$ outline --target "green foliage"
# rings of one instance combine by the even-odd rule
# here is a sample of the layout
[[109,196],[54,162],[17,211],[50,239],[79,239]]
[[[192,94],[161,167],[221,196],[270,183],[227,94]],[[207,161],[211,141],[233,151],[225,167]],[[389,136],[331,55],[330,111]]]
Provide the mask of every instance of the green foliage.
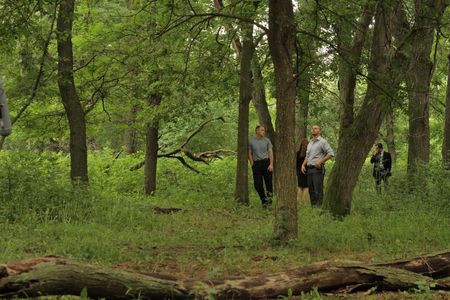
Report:
[[[229,158],[212,162],[211,165],[197,166],[203,174],[195,174],[174,160],[161,159],[158,165],[158,191],[153,197],[145,197],[142,192],[142,170],[128,171],[129,167],[142,159],[142,155],[114,157],[113,153],[98,153],[90,155],[91,185],[83,189],[74,189],[67,178],[68,158],[61,154],[46,153],[38,156],[28,152],[9,151],[0,153],[3,168],[0,173],[1,198],[0,219],[0,238],[6,242],[0,260],[4,261],[34,255],[59,255],[83,260],[110,263],[126,261],[149,261],[158,270],[158,263],[173,261],[182,269],[202,268],[211,279],[227,272],[244,272],[249,268],[260,268],[274,271],[324,259],[336,258],[368,261],[393,259],[441,250],[450,244],[448,233],[448,206],[439,204],[450,197],[449,190],[440,190],[439,185],[430,185],[428,197],[411,196],[403,184],[406,175],[396,171],[391,181],[392,193],[377,196],[369,166],[365,169],[355,193],[353,214],[342,221],[336,220],[322,210],[308,207],[299,207],[299,239],[281,247],[271,248],[270,243],[273,229],[271,213],[261,208],[257,195],[252,192],[250,207],[241,207],[234,201],[234,159]],[[158,214],[154,207],[172,207],[182,209],[177,214]],[[441,180],[442,173],[436,172],[437,180]]]

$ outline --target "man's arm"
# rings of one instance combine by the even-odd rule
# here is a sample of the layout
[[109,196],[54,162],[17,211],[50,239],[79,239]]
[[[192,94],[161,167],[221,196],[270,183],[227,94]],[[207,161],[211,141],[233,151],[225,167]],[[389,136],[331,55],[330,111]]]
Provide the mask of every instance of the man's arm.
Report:
[[269,148],[268,153],[269,159],[269,163],[268,170],[269,172],[273,172],[273,149],[271,148]]
[[328,153],[325,157],[315,163],[315,167],[317,168],[321,168],[321,166],[325,164],[325,162],[332,158],[333,156],[329,154]]

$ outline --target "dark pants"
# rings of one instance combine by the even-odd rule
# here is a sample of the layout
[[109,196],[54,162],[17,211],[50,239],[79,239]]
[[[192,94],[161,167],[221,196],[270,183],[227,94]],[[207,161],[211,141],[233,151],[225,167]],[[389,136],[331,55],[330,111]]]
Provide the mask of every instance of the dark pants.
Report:
[[[254,182],[254,186],[261,200],[262,204],[267,204],[271,201],[271,197],[273,193],[272,178],[272,172],[268,172],[268,167],[270,163],[268,159],[264,160],[254,161],[252,168]],[[267,195],[266,195],[263,182],[264,182],[267,191]]]
[[388,186],[388,171],[375,171],[374,174],[376,186],[376,189],[377,193],[381,194],[381,183],[383,180],[385,188]]
[[322,205],[323,197],[323,190],[324,172],[324,168],[318,169],[314,167],[315,168],[308,168],[307,173],[307,179],[310,198],[311,204],[313,206],[320,206]]

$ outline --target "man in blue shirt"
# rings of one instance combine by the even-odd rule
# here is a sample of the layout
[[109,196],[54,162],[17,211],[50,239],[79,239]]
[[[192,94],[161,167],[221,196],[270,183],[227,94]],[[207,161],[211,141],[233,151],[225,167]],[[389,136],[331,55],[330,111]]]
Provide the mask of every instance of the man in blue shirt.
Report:
[[314,125],[311,130],[312,138],[307,147],[306,156],[302,166],[302,172],[307,174],[307,178],[311,204],[313,206],[321,206],[323,199],[323,185],[325,170],[324,163],[334,156],[334,152],[326,140],[320,136],[321,130],[320,125]]

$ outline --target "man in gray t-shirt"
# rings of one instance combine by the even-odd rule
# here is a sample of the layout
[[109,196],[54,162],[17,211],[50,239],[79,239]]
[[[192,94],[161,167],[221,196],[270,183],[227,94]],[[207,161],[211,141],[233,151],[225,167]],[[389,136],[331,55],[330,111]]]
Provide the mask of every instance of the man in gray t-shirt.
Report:
[[[256,136],[249,140],[249,147],[248,158],[252,168],[254,182],[254,186],[261,200],[263,207],[267,207],[271,204],[273,195],[272,177],[273,167],[273,153],[271,141],[265,137],[265,128],[259,124],[255,130]],[[264,183],[267,191],[267,194],[264,189]]]
[[306,156],[301,168],[302,168],[302,172],[307,174],[307,180],[311,203],[314,206],[321,206],[323,198],[324,165],[324,163],[334,156],[334,152],[326,140],[320,136],[321,130],[320,126],[314,125],[311,130],[312,136],[313,137],[307,147]]

